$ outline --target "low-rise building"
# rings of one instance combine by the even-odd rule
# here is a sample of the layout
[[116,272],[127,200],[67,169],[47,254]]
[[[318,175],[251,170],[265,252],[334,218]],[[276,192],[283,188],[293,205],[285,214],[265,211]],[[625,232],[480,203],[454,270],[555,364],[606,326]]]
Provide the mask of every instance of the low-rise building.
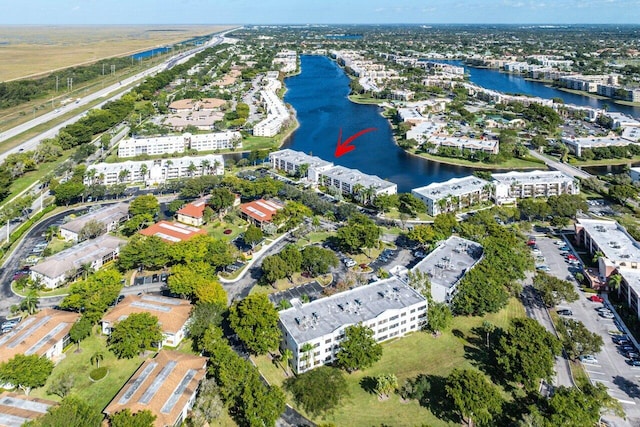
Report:
[[132,295],[127,295],[123,300],[105,314],[101,321],[101,330],[104,335],[110,335],[113,328],[117,323],[125,319],[132,314],[144,313],[148,313],[158,318],[158,322],[161,328],[164,337],[162,342],[159,347],[167,346],[176,347],[180,344],[187,333],[187,325],[192,307],[188,300],[151,295],[144,295],[140,296]]
[[118,258],[120,250],[128,241],[111,235],[103,235],[91,240],[87,240],[47,258],[41,262],[31,267],[30,273],[33,280],[38,281],[48,289],[53,289],[63,284],[68,281],[72,281],[82,274],[85,268],[89,268],[95,271],[104,265]]
[[224,171],[224,160],[222,155],[209,154],[202,156],[188,156],[176,158],[160,159],[144,161],[128,161],[117,163],[98,163],[90,167],[84,179],[85,185],[100,184],[107,186],[118,184],[127,184],[142,183],[146,185],[160,184],[172,179],[187,178],[205,175],[222,175]]
[[227,102],[225,100],[217,98],[204,98],[200,100],[188,99],[183,99],[175,101],[169,104],[168,109],[174,113],[178,112],[203,111],[213,111],[218,110],[224,106]]
[[640,167],[633,167],[629,169],[629,174],[631,178],[631,180],[635,183],[640,182]]
[[412,269],[413,272],[419,271],[428,275],[431,286],[431,296],[435,302],[450,303],[457,292],[457,286],[466,273],[478,263],[482,259],[483,253],[483,248],[479,243],[456,236],[452,236],[442,242]]
[[466,137],[460,137],[440,135],[435,135],[428,139],[428,142],[434,144],[436,148],[443,147],[456,148],[460,150],[467,150],[473,152],[484,152],[490,154],[497,155],[499,152],[499,143],[498,139],[481,139]]
[[169,243],[174,243],[188,240],[198,235],[207,235],[206,231],[189,225],[162,220],[140,231],[140,234],[147,236],[156,236]]
[[269,160],[273,169],[281,170],[291,175],[298,173],[302,165],[307,165],[307,171],[304,175],[309,181],[317,183],[319,178],[319,173],[334,167],[333,163],[324,160],[318,157],[305,154],[305,153],[288,149],[283,149],[269,154]]
[[[293,307],[279,312],[279,325],[282,331],[282,348],[291,350],[293,357],[291,363],[296,373],[302,373],[319,366],[334,362],[345,335],[344,331],[349,326],[361,324],[372,329],[376,341],[380,342],[399,337],[421,329],[427,322],[427,301],[421,294],[396,277],[392,277],[378,282],[356,288],[304,304],[297,300],[292,301]],[[311,346],[311,351],[302,351]]]
[[174,351],[162,350],[153,359],[149,359],[144,362],[122,388],[104,410],[105,415],[109,416],[126,409],[133,413],[148,410],[155,416],[154,427],[170,427],[182,425],[187,416],[188,412],[194,405],[199,385],[206,374],[206,366],[207,358]]
[[474,204],[480,203],[487,200],[492,186],[489,182],[474,176],[469,176],[460,178],[453,178],[445,182],[437,183],[432,183],[426,186],[414,189],[410,192],[416,197],[423,201],[426,205],[428,214],[434,216],[444,212],[451,212],[459,210]]
[[261,228],[265,225],[271,223],[273,218],[277,211],[284,208],[284,206],[274,201],[268,200],[261,199],[246,203],[240,205],[240,211],[243,218]]
[[629,140],[618,136],[605,136],[601,137],[592,136],[588,137],[562,137],[562,141],[570,150],[574,154],[578,157],[582,155],[584,149],[589,149],[611,147],[623,147],[633,143]]
[[74,323],[81,317],[79,313],[57,310],[46,308],[33,315],[28,317],[20,323],[12,330],[0,337],[0,363],[6,362],[17,354],[36,355],[47,358],[53,361],[58,361],[63,355],[63,349],[70,343],[69,332]]
[[204,213],[207,203],[205,199],[192,202],[187,204],[180,209],[176,213],[178,222],[179,222],[193,226],[198,227],[202,226],[204,223]]
[[636,315],[639,320],[640,318],[640,270],[626,269],[620,269],[618,272],[622,279],[618,288],[618,295],[622,301],[624,301],[632,313]]
[[280,87],[280,82],[278,79],[278,71],[273,74],[268,73],[265,78],[266,86],[264,90],[260,91],[260,96],[267,113],[266,118],[255,125],[253,129],[253,134],[257,136],[273,137],[278,133],[289,119],[290,114],[285,104],[277,95],[277,91]]
[[56,402],[11,392],[3,392],[0,396],[0,427],[19,427],[30,421],[32,421],[46,414],[49,409],[59,404]]
[[366,174],[356,169],[351,169],[341,166],[334,166],[336,167],[319,172],[319,183],[325,186],[339,189],[342,193],[349,194],[357,194],[359,188],[363,191],[370,191],[371,193],[367,198],[372,199],[379,195],[384,194],[392,195],[397,193],[397,184],[385,180],[375,175]]
[[77,242],[85,225],[91,221],[95,221],[103,225],[106,233],[114,231],[124,222],[129,218],[128,203],[118,203],[113,205],[102,207],[63,224],[60,227],[60,234],[63,239],[67,241]]
[[579,185],[572,177],[561,172],[555,171],[546,171],[537,170],[533,171],[522,172],[514,171],[506,173],[494,174],[492,176],[495,189],[493,196],[497,204],[516,202],[517,199],[537,197],[548,197],[556,195],[567,194],[574,195],[579,194]]
[[434,136],[440,134],[446,126],[446,124],[441,122],[428,121],[424,121],[412,127],[406,134],[406,139],[413,139],[421,144],[430,139]]
[[235,131],[221,132],[198,134],[185,133],[181,135],[173,136],[166,136],[147,138],[134,138],[122,140],[118,146],[118,157],[127,158],[143,155],[159,155],[166,154],[181,153],[187,150],[204,151],[210,151],[230,149],[234,149],[242,146],[242,137],[240,133]]
[[608,278],[616,271],[629,270],[640,271],[640,244],[629,234],[625,228],[615,221],[595,219],[579,218],[575,222],[576,243],[584,247],[592,256],[598,253],[598,277],[587,276],[594,288],[600,288],[606,285]]

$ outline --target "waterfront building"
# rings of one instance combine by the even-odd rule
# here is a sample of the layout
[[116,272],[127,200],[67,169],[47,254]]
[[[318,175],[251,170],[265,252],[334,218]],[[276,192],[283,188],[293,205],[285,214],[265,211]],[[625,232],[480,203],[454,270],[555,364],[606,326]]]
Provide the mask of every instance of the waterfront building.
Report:
[[393,277],[303,304],[297,298],[291,301],[293,307],[279,312],[279,326],[282,332],[282,349],[288,349],[294,354],[290,364],[297,373],[302,373],[322,365],[334,362],[345,335],[344,331],[349,326],[361,324],[372,329],[375,341],[380,342],[399,337],[421,329],[427,323],[427,301],[421,294],[396,277]]
[[434,144],[436,148],[441,147],[445,147],[456,148],[460,150],[467,150],[473,152],[479,152],[479,151],[495,155],[499,153],[499,139],[483,139],[464,137],[459,137],[443,135],[435,135],[428,139],[428,142]]
[[198,235],[207,235],[206,231],[189,225],[162,220],[140,231],[140,234],[147,236],[156,236],[169,243],[174,243],[188,240]]
[[118,157],[126,158],[144,155],[157,155],[177,153],[181,153],[187,150],[204,151],[209,151],[229,149],[234,149],[242,146],[242,137],[239,132],[231,131],[221,132],[201,134],[195,134],[185,133],[181,135],[146,138],[138,138],[126,139],[120,142],[118,146]]
[[6,362],[17,354],[34,355],[47,358],[55,362],[59,361],[63,354],[63,350],[70,342],[69,333],[72,327],[80,317],[80,313],[45,308],[35,314],[30,316],[17,325],[9,332],[0,337],[0,363]]
[[30,268],[31,279],[39,282],[48,289],[53,289],[63,284],[68,281],[72,281],[83,274],[85,268],[89,268],[94,271],[117,258],[120,250],[127,242],[127,240],[106,234],[93,239],[84,241],[68,249],[46,258],[41,262]]
[[628,127],[640,127],[640,122],[636,119],[621,113],[615,112],[606,112],[603,114],[612,120],[613,129],[623,128]]
[[269,160],[273,169],[285,171],[288,175],[295,175],[299,172],[301,165],[307,165],[307,171],[301,178],[308,178],[309,181],[317,183],[319,178],[319,172],[326,170],[334,167],[333,163],[324,160],[318,157],[305,154],[305,153],[288,149],[283,149],[269,154]]
[[635,143],[640,143],[640,127],[631,126],[627,126],[622,129],[621,137],[624,139],[628,140]]
[[418,124],[422,122],[429,121],[429,118],[424,116],[420,113],[419,109],[415,107],[403,107],[397,109],[398,119],[399,117],[400,121],[414,124]]
[[240,205],[240,211],[243,218],[261,228],[265,225],[271,223],[273,218],[277,211],[284,208],[284,206],[274,201],[269,201],[262,199],[261,199],[246,203]]
[[412,189],[411,194],[423,201],[427,207],[427,213],[432,216],[447,212],[453,212],[487,200],[489,196],[492,186],[489,182],[474,176],[469,176],[460,178],[453,178],[445,182],[437,183],[433,183],[423,187]]
[[629,169],[629,174],[633,182],[636,183],[640,182],[640,167],[633,167]]
[[107,417],[128,408],[132,414],[148,409],[156,418],[152,426],[157,427],[177,426],[182,425],[187,416],[188,412],[194,405],[200,382],[205,378],[207,358],[176,351],[162,350],[154,358],[145,360],[103,411]]
[[295,72],[297,68],[297,55],[296,51],[290,50],[284,50],[277,53],[276,54],[272,62],[273,66],[280,65],[280,71],[285,74]]
[[464,67],[454,65],[440,62],[430,61],[418,61],[417,65],[421,67],[429,70],[433,70],[437,72],[456,75],[464,75]]
[[506,173],[494,174],[492,176],[495,189],[493,196],[497,204],[512,203],[518,199],[536,197],[547,197],[564,194],[579,195],[579,185],[572,177],[561,172],[555,171],[548,171],[536,170],[523,172],[514,171]]
[[128,203],[116,203],[118,204],[102,207],[63,224],[60,227],[60,235],[65,241],[78,242],[80,234],[85,225],[91,221],[95,221],[103,225],[106,233],[114,231],[124,222],[129,219],[129,207]]
[[266,118],[255,125],[253,129],[253,135],[260,136],[271,137],[276,135],[290,118],[290,114],[284,102],[278,97],[277,92],[282,85],[278,79],[279,72],[268,72],[264,80],[266,85],[264,89],[260,91],[260,97],[267,114]]
[[601,137],[591,136],[589,137],[562,137],[562,141],[569,149],[572,153],[579,157],[581,156],[584,149],[589,149],[611,147],[623,147],[633,143],[628,139],[622,138],[618,136],[605,136]]
[[160,184],[172,179],[185,178],[206,175],[222,175],[224,171],[224,161],[223,156],[210,154],[201,156],[190,156],[142,161],[128,161],[117,163],[100,163],[90,166],[84,180],[85,185],[98,184],[109,186],[122,183],[127,184],[141,183],[147,185]]
[[202,199],[194,202],[189,203],[184,206],[176,212],[178,222],[197,227],[203,226],[204,222],[204,211],[207,206],[206,199]]
[[57,402],[24,395],[13,392],[4,391],[0,396],[0,427],[18,427],[45,415],[51,407],[58,406]]
[[428,121],[424,121],[417,124],[407,131],[406,135],[406,139],[412,139],[416,140],[419,144],[423,143],[436,135],[440,134],[446,126],[446,123],[440,122]]
[[558,81],[563,86],[570,89],[589,92],[596,93],[598,89],[598,85],[618,85],[618,76],[614,74],[608,75],[589,75],[587,76],[579,74],[571,74],[560,77]]
[[433,301],[450,304],[457,291],[457,287],[464,275],[482,259],[483,253],[483,248],[479,243],[456,236],[452,236],[442,242],[412,269],[413,272],[419,271],[428,275],[431,286],[431,294]]
[[176,347],[179,345],[187,334],[187,325],[189,320],[192,307],[188,300],[152,295],[127,295],[103,316],[101,322],[101,330],[103,335],[110,335],[112,330],[118,323],[133,314],[148,313],[156,317],[161,328],[163,336],[162,342],[156,343],[158,348],[165,346]]
[[616,271],[632,270],[640,272],[640,244],[629,234],[625,228],[615,221],[595,219],[577,218],[575,225],[576,243],[584,247],[590,255],[600,254],[597,271],[587,271],[586,277],[591,283],[592,287],[599,289],[605,286],[609,277]]

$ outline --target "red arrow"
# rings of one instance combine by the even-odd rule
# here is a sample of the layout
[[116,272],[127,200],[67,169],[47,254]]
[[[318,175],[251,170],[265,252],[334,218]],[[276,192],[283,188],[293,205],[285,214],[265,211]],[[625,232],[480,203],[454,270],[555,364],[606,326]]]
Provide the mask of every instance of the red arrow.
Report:
[[355,149],[357,147],[349,145],[352,141],[366,133],[377,130],[376,128],[368,128],[358,132],[347,139],[343,142],[341,142],[342,134],[341,128],[339,132],[339,137],[337,142],[337,146],[334,154],[337,158]]

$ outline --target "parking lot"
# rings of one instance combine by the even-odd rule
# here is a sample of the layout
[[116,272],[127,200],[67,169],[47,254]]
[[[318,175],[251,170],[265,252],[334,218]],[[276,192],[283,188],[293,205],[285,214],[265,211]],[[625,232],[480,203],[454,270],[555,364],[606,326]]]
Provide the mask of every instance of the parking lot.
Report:
[[560,247],[554,244],[554,239],[538,235],[536,243],[545,259],[545,265],[549,267],[548,273],[562,279],[570,278],[579,294],[579,299],[572,303],[563,302],[556,308],[561,309],[568,309],[572,312],[569,317],[580,321],[591,331],[599,334],[603,338],[604,344],[602,351],[594,355],[596,360],[585,361],[583,365],[592,382],[604,384],[608,389],[610,395],[621,402],[631,425],[640,425],[640,367],[629,366],[626,358],[612,339],[613,334],[620,333],[616,324],[617,320],[604,318],[598,314],[597,309],[607,305],[606,299],[604,303],[592,302],[589,298],[592,294],[581,292],[573,276],[580,269],[570,265],[560,251]]
[[285,290],[277,293],[271,294],[269,296],[270,301],[276,306],[283,300],[290,300],[294,298],[300,299],[305,294],[312,301],[320,297],[322,293],[323,289],[319,283],[314,281],[310,283]]

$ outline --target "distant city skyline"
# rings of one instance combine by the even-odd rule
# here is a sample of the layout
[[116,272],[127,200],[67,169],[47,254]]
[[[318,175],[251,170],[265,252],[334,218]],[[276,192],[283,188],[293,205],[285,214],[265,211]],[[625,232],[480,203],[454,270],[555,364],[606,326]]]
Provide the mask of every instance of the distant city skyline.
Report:
[[27,0],[20,2],[2,1],[1,25],[60,25],[203,24],[381,24],[390,23],[427,24],[446,24],[451,23],[474,24],[640,24],[640,0],[417,0],[349,0],[345,1],[333,0],[154,0]]

